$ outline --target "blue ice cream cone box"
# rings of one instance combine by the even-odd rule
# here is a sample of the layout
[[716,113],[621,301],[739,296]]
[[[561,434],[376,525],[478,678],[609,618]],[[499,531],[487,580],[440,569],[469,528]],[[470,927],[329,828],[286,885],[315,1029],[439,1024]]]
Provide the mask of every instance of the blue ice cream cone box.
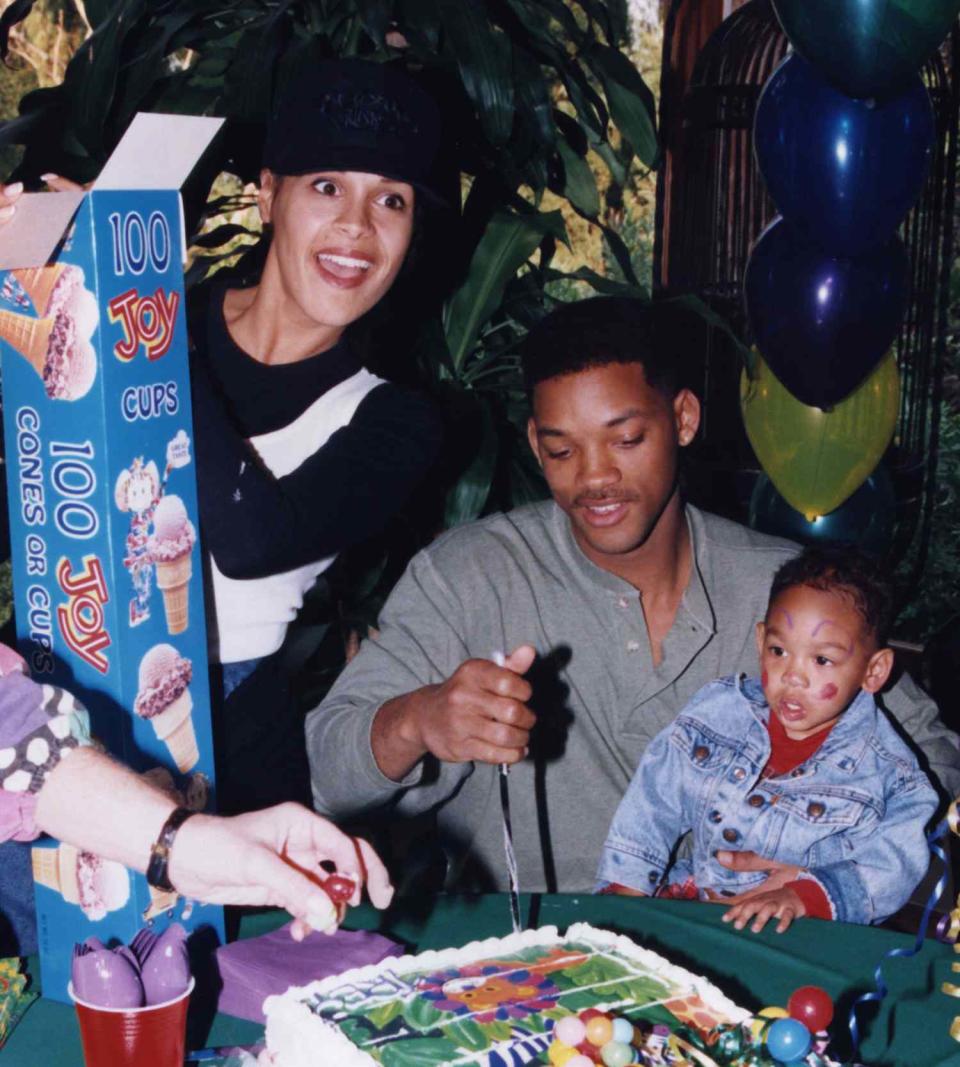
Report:
[[[0,231],[0,360],[16,628],[19,649],[36,681],[68,689],[88,709],[95,742],[189,807],[210,811],[216,799],[184,300],[184,240],[180,188],[216,134],[222,120],[142,113],[135,119],[90,191],[23,195],[13,220]],[[73,944],[93,935],[108,945],[129,941],[141,926],[180,922],[190,929],[208,927],[223,941],[223,909],[152,890],[143,876],[109,860],[47,838],[32,847],[43,993],[66,1002]]]

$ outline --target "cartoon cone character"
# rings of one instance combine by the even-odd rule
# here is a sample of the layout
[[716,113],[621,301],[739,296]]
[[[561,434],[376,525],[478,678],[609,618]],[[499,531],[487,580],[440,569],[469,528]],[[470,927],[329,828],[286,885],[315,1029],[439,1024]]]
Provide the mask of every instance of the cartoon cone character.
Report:
[[0,336],[30,363],[40,378],[48,397],[65,400],[78,400],[89,392],[96,377],[97,363],[95,352],[89,341],[98,321],[96,298],[84,286],[84,275],[80,268],[63,263],[50,266],[12,271],[10,275],[29,296],[37,313],[35,317],[5,310],[0,312]]
[[114,500],[120,511],[132,513],[130,528],[126,540],[126,552],[123,562],[130,575],[135,594],[129,605],[129,623],[132,628],[150,617],[149,604],[152,583],[153,561],[148,547],[149,525],[158,502],[160,490],[160,477],[156,464],[152,461],[145,464],[141,458],[136,458],[130,468],[121,473],[115,485]]
[[66,902],[79,905],[88,919],[99,922],[109,913],[125,906],[129,898],[130,890],[129,873],[123,865],[77,849],[61,842],[57,848],[35,848],[31,850],[34,881],[61,894]]
[[139,690],[134,703],[135,714],[152,723],[157,737],[165,742],[180,772],[185,773],[191,770],[200,759],[192,716],[193,703],[189,688],[192,677],[192,662],[180,655],[174,647],[168,644],[159,644],[152,647],[142,659],[139,668]]
[[187,628],[189,615],[189,583],[192,573],[191,551],[196,540],[196,533],[180,497],[170,493],[161,498],[153,514],[154,534],[149,538],[148,548],[157,570],[157,584],[163,593],[168,632],[172,635],[180,634]]

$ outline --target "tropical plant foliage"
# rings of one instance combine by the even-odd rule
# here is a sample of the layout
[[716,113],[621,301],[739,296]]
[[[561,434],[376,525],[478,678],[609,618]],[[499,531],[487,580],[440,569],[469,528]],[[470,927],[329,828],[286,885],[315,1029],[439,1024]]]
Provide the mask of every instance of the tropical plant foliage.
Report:
[[[196,283],[241,241],[256,241],[258,235],[236,219],[242,196],[209,196],[213,176],[225,170],[246,183],[257,178],[263,121],[278,78],[307,55],[355,56],[402,61],[430,85],[446,110],[451,152],[462,176],[463,218],[458,234],[439,233],[421,254],[421,264],[437,285],[408,289],[384,326],[393,344],[386,372],[415,379],[438,395],[457,431],[443,469],[418,507],[416,520],[384,540],[401,559],[364,567],[353,575],[351,601],[362,600],[368,620],[406,554],[438,529],[542,495],[542,482],[520,438],[525,415],[516,351],[518,340],[547,307],[549,287],[570,289],[550,260],[567,233],[561,211],[543,209],[547,192],[601,230],[617,279],[611,280],[582,267],[568,281],[581,289],[625,289],[643,296],[626,245],[607,219],[606,203],[619,204],[632,167],[654,168],[658,154],[653,95],[623,51],[628,23],[623,0],[87,0],[83,12],[92,31],[69,63],[62,83],[26,94],[18,117],[0,126],[0,144],[23,144],[26,150],[16,176],[28,182],[51,170],[79,181],[93,180],[137,110],[224,115],[231,120],[212,166],[185,195],[188,219],[202,232],[188,281]],[[0,49],[7,50],[10,33],[32,10],[35,0],[14,0],[0,18]],[[405,307],[409,326],[406,332],[397,325]]]

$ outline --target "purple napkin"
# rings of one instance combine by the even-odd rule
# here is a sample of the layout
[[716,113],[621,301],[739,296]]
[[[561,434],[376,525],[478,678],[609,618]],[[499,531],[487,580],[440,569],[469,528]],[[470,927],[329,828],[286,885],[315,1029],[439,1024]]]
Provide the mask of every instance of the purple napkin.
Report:
[[374,932],[338,930],[333,936],[314,932],[299,943],[291,939],[288,924],[267,934],[221,947],[215,953],[222,985],[218,1006],[218,1011],[257,1022],[264,1022],[262,1007],[264,999],[271,994],[283,994],[290,986],[300,985],[354,968],[379,962],[385,958],[402,954],[402,946]]

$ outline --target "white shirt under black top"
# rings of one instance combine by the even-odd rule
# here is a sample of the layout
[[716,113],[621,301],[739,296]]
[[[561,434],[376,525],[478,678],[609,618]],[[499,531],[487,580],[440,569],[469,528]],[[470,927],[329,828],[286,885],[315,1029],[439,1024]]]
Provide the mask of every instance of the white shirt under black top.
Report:
[[363,368],[347,342],[292,364],[264,364],[252,358],[232,340],[223,317],[224,286],[212,286],[209,297],[192,310],[192,387],[201,530],[205,549],[210,555],[216,622],[215,659],[224,664],[267,656],[278,649],[308,590],[341,550],[375,535],[400,508],[429,469],[441,445],[441,423],[429,400],[412,390],[382,381]]

